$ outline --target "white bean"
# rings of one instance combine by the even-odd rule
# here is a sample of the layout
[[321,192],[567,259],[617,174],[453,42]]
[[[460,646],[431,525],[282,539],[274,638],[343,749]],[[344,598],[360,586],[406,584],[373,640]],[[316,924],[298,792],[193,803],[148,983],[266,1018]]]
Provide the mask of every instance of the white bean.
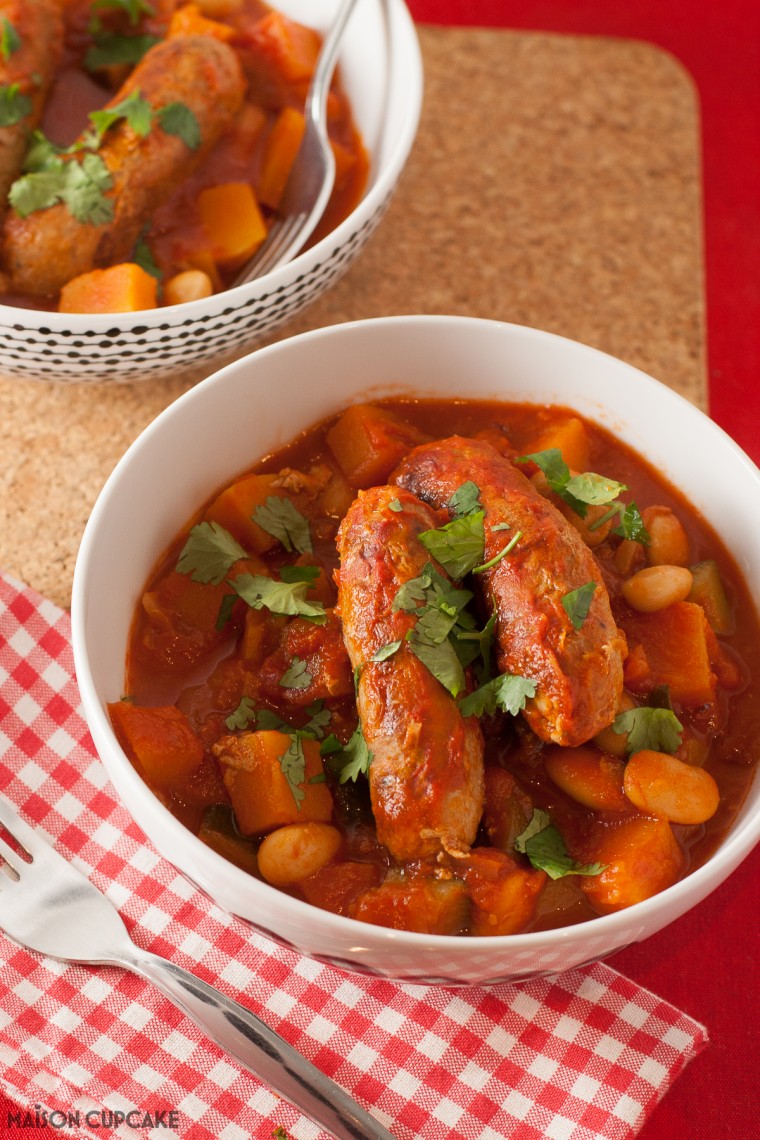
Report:
[[673,565],[658,565],[643,568],[623,582],[621,589],[622,595],[631,607],[639,612],[650,613],[659,611],[676,602],[685,600],[691,591],[692,583],[692,574],[687,568]]
[[207,274],[201,270],[191,269],[182,272],[167,280],[164,287],[164,305],[170,305],[181,304],[211,296],[213,292],[213,286],[211,280]]
[[644,813],[666,819],[672,823],[690,825],[701,824],[713,816],[719,805],[720,793],[714,778],[704,769],[689,765],[669,754],[650,750],[642,750],[632,755],[626,766],[624,778],[624,791],[629,800]]
[[258,858],[260,874],[269,882],[275,885],[287,885],[299,882],[320,870],[335,858],[343,842],[341,834],[336,828],[327,823],[309,822],[302,824],[291,824],[282,826],[266,836],[259,847]]
[[647,562],[651,565],[669,564],[684,567],[690,563],[690,549],[688,536],[681,522],[670,508],[663,506],[651,506],[642,512],[643,521],[650,538],[650,542],[646,549]]

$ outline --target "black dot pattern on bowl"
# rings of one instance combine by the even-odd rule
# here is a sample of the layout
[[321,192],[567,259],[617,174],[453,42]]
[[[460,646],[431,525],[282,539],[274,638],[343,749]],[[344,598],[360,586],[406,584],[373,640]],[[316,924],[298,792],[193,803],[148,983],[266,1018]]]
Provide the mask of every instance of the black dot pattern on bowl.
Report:
[[38,381],[100,383],[111,379],[125,382],[166,376],[253,348],[261,339],[285,323],[329,287],[342,275],[379,223],[391,198],[389,194],[370,217],[328,256],[288,284],[205,317],[177,320],[176,325],[165,321],[156,326],[142,325],[129,328],[112,327],[105,332],[78,332],[74,341],[70,330],[27,329],[17,323],[3,323],[3,308],[0,304],[0,374]]

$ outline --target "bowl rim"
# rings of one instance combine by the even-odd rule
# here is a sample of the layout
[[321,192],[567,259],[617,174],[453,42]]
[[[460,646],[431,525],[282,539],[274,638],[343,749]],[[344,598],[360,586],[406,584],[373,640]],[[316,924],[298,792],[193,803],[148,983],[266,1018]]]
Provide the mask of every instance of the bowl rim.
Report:
[[196,301],[135,311],[95,314],[70,314],[11,305],[0,302],[0,326],[26,328],[36,332],[62,333],[75,336],[86,334],[107,335],[112,331],[124,335],[130,333],[135,325],[152,327],[164,324],[191,323],[196,316],[230,312],[247,300],[260,294],[261,282],[266,282],[266,292],[261,295],[262,300],[281,291],[288,283],[293,273],[299,274],[319,265],[334,247],[342,245],[358,231],[391,194],[412,148],[421,116],[424,84],[422,55],[415,24],[404,0],[378,0],[388,32],[389,60],[388,73],[388,90],[404,90],[404,119],[376,177],[347,217],[317,242],[287,262],[259,278]]
[[[431,314],[403,314],[350,321],[305,331],[264,346],[219,369],[179,396],[140,433],[118,462],[100,492],[84,531],[74,571],[71,611],[72,635],[77,680],[85,713],[99,755],[99,740],[108,739],[108,760],[100,759],[119,792],[124,781],[140,795],[146,794],[179,845],[189,844],[199,857],[197,861],[224,875],[230,885],[263,892],[262,903],[269,898],[281,900],[285,892],[247,873],[204,844],[164,806],[134,768],[119,745],[97,693],[89,663],[85,616],[91,542],[122,473],[130,467],[143,441],[163,430],[163,424],[185,405],[194,402],[252,364],[288,352],[295,346],[343,335],[346,330],[389,328],[420,325],[434,333],[444,327],[477,329],[502,328],[517,338],[549,342],[607,361],[639,387],[657,392],[657,398],[694,423],[699,422],[756,486],[760,502],[760,471],[746,453],[714,420],[678,392],[634,366],[599,349],[562,335],[511,322],[459,315]],[[680,916],[719,886],[760,841],[760,809],[732,827],[705,863],[657,894],[620,911],[594,917],[573,925],[506,935],[481,935],[476,939],[478,947],[524,951],[611,935],[630,924],[633,913],[653,932]],[[473,941],[457,935],[430,935],[375,926],[318,908],[289,894],[287,907],[313,922],[316,914],[323,929],[360,941],[370,938],[417,950],[440,950],[459,953]],[[190,880],[216,902],[206,887]],[[250,925],[252,920],[238,913],[239,918]],[[673,913],[673,898],[681,902]],[[188,871],[177,868],[188,879]]]

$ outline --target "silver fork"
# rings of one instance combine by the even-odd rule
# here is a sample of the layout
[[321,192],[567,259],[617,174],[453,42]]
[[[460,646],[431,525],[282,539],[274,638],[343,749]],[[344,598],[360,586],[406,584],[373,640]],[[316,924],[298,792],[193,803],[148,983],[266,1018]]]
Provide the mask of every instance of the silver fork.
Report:
[[220,1046],[277,1092],[340,1140],[393,1140],[392,1135],[340,1088],[246,1008],[226,996],[181,967],[137,946],[131,939],[119,915],[108,899],[80,872],[23,822],[6,800],[0,797],[0,823],[27,856],[21,855],[0,835],[0,926],[14,941],[44,956],[77,963],[120,966],[149,980]]
[[286,262],[300,250],[314,230],[328,202],[335,181],[335,160],[328,138],[326,109],[331,81],[343,32],[357,0],[342,0],[335,18],[324,40],[311,81],[305,104],[305,132],[287,181],[279,209],[280,216],[275,220],[265,240],[233,282],[233,287],[246,283]]

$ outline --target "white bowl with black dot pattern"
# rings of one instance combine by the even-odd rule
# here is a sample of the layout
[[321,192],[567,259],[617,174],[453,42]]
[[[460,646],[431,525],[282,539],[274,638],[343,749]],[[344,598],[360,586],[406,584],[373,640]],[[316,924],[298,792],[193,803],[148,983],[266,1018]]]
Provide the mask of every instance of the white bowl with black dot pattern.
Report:
[[[287,264],[248,284],[215,295],[205,300],[134,313],[83,315],[41,311],[0,304],[0,375],[30,380],[75,383],[128,382],[153,379],[192,370],[209,371],[225,359],[249,350],[313,301],[345,272],[381,219],[415,140],[421,107],[423,83],[422,64],[416,30],[403,0],[362,0],[349,20],[339,60],[341,77],[371,161],[367,191],[355,210],[331,233]],[[322,32],[328,28],[338,0],[277,0],[276,7],[287,15]]]

